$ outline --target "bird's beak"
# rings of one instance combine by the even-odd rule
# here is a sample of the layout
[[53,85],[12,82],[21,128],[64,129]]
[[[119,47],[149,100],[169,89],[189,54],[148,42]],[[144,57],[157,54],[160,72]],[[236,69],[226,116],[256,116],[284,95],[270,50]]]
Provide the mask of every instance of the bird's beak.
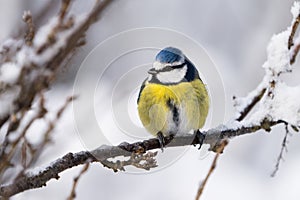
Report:
[[151,68],[148,72],[149,74],[154,75],[158,73],[155,69],[156,68]]

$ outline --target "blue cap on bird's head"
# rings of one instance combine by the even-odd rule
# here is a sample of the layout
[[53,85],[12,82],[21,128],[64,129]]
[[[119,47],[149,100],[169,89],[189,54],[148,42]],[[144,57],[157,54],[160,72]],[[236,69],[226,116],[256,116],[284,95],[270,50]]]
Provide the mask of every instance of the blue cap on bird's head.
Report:
[[172,47],[169,47],[165,48],[158,53],[156,57],[156,61],[160,62],[161,63],[169,63],[169,64],[177,62],[182,62],[184,61],[184,57],[183,53],[179,49]]

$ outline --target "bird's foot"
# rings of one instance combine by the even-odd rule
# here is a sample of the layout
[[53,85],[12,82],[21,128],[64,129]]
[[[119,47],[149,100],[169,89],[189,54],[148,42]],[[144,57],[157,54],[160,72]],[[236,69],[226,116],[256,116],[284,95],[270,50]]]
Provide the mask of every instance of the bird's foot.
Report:
[[160,144],[161,151],[163,152],[164,150],[165,145],[166,145],[164,137],[162,133],[160,132],[157,133],[157,138]]
[[205,139],[205,135],[198,130],[196,132],[196,137],[197,143],[198,141],[200,145],[198,149],[201,149],[203,143]]

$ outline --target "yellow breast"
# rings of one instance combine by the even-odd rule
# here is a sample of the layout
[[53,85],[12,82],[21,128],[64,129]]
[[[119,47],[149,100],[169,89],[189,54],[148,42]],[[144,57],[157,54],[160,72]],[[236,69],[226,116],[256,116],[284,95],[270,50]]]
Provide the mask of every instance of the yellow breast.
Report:
[[197,79],[191,82],[184,82],[174,85],[164,85],[151,83],[147,83],[141,92],[138,104],[138,110],[141,121],[147,130],[154,135],[161,131],[164,135],[173,134],[181,134],[189,132],[191,130],[196,130],[201,128],[204,124],[208,113],[209,101],[207,90],[201,80]]

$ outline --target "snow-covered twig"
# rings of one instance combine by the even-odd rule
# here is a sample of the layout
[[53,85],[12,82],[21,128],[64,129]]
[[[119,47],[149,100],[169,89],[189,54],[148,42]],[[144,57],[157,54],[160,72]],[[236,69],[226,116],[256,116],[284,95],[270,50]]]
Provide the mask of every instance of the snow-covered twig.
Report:
[[[40,133],[41,137],[42,135],[42,139],[38,144],[32,145],[31,143],[27,142],[25,144],[25,152],[22,151],[22,160],[24,160],[24,164],[22,164],[22,170],[18,173],[17,174],[15,179],[14,180],[18,179],[21,175],[23,175],[26,170],[34,165],[36,161],[40,158],[41,155],[44,151],[47,144],[51,142],[51,132],[52,134],[54,127],[55,129],[55,124],[57,124],[61,117],[63,113],[71,102],[76,98],[72,96],[66,99],[66,101],[56,113],[55,118],[52,120],[48,122],[46,130]],[[44,98],[42,98],[40,108],[45,111],[43,111],[44,115],[46,113],[46,109],[44,107]],[[26,148],[28,147],[29,148],[30,156],[27,156]],[[45,115],[41,116],[40,117],[40,118],[44,116]],[[24,135],[26,132],[25,130]]]
[[32,42],[34,38],[35,32],[35,28],[33,22],[32,16],[30,12],[31,11],[25,11],[23,16],[23,20],[27,25],[27,29],[28,29],[24,38],[25,40],[26,45],[31,46],[32,44]]
[[[38,30],[37,30],[35,35],[30,37],[32,41],[32,46],[24,45],[24,41],[20,40],[10,40],[11,42],[5,45],[6,51],[2,50],[3,63],[0,69],[0,107],[4,109],[0,109],[0,128],[8,119],[11,114],[26,110],[30,108],[35,97],[40,91],[48,88],[55,78],[57,71],[72,52],[81,45],[84,34],[89,27],[97,18],[101,11],[112,1],[108,0],[98,1],[92,10],[88,13],[84,15],[75,17],[67,15],[67,10],[69,6],[69,1],[63,1],[62,8],[57,17],[53,17],[49,22]],[[16,43],[18,43],[18,47],[12,52],[11,52]],[[28,19],[28,13],[27,15],[26,19]]]
[[[240,111],[239,116],[235,119],[238,121],[242,121],[248,114],[253,108],[261,99],[265,93],[266,92],[266,88],[265,87],[263,88],[257,92],[256,93],[252,98],[250,103],[248,103],[246,107],[245,107]],[[237,97],[234,97],[234,101],[235,99]]]
[[[300,49],[300,34],[295,40],[294,38],[300,22],[300,2],[296,1],[292,7],[291,11],[293,18],[291,25],[284,31],[272,37],[267,49],[268,57],[263,66],[265,70],[265,77],[258,87],[246,97],[242,98],[237,98],[235,103],[238,114],[237,120],[242,122],[244,124],[258,123],[259,121],[267,119],[275,121],[281,120],[285,123],[286,129],[286,135],[282,143],[282,147],[272,176],[275,176],[276,172],[278,171],[280,162],[283,158],[283,153],[286,148],[286,143],[288,132],[288,126],[292,126],[293,130],[298,131],[300,126],[300,105],[299,101],[300,97],[300,85],[292,87],[287,85],[281,78],[280,75],[284,73],[291,73],[293,69],[292,66],[296,61],[296,57]],[[250,110],[253,112],[249,115]]]
[[[27,26],[27,30],[24,38],[12,39],[6,40],[0,47],[0,126],[3,136],[0,137],[3,142],[0,146],[0,180],[1,184],[5,183],[3,174],[10,168],[17,166],[22,166],[11,176],[6,176],[6,181],[17,180],[38,157],[50,140],[50,133],[55,129],[55,124],[59,119],[68,104],[74,98],[69,98],[66,103],[57,113],[56,118],[49,123],[45,132],[40,133],[40,136],[44,137],[42,141],[34,145],[30,143],[26,136],[29,130],[38,118],[46,118],[48,112],[44,105],[44,92],[46,92],[54,81],[59,70],[63,67],[65,63],[78,47],[84,44],[84,37],[87,30],[96,20],[107,6],[113,0],[96,1],[94,6],[88,13],[78,16],[71,16],[69,12],[70,0],[62,0],[61,9],[57,15],[49,19],[49,21],[38,29],[35,29],[33,22],[34,19],[29,11],[24,12],[23,19]],[[7,124],[6,129],[2,128]]]
[[[268,57],[267,61],[265,62],[263,66],[266,72],[263,80],[255,90],[250,93],[247,97],[241,98],[237,98],[235,103],[237,110],[237,120],[242,122],[244,124],[256,123],[267,118],[274,121],[282,120],[286,127],[286,134],[282,143],[282,147],[276,163],[275,169],[272,175],[274,177],[279,168],[280,162],[283,158],[283,153],[286,148],[286,143],[288,132],[288,126],[292,126],[293,130],[298,131],[300,126],[300,105],[299,101],[300,97],[300,85],[292,87],[287,85],[279,76],[283,73],[292,73],[292,65],[296,62],[296,57],[300,49],[300,35],[295,39],[294,39],[300,20],[300,2],[296,1],[292,7],[291,11],[293,18],[291,25],[284,31],[272,37],[267,49]],[[248,114],[252,111],[251,115]]]
[[294,18],[293,21],[291,28],[291,32],[288,40],[288,49],[291,49],[292,46],[294,46],[294,37],[300,22],[299,5],[298,6],[296,2],[292,8],[291,12],[292,12]]
[[[240,98],[234,98],[237,112],[236,120],[241,121],[245,119],[252,110],[256,107],[258,112],[254,115],[250,121],[255,117],[261,120],[265,117],[270,108],[274,108],[274,105],[281,103],[280,97],[284,97],[280,93],[285,90],[289,91],[290,99],[299,96],[299,93],[293,94],[291,90],[295,90],[288,86],[279,78],[282,73],[288,73],[292,71],[291,65],[294,64],[297,55],[300,48],[300,37],[296,38],[294,43],[294,37],[300,21],[300,2],[295,2],[291,10],[293,17],[291,25],[284,31],[272,37],[267,49],[268,57],[263,66],[265,70],[265,76],[262,81],[255,90],[249,93],[246,97]],[[286,111],[290,111],[289,115],[293,116],[293,120],[281,118],[283,116],[269,116],[284,120],[294,126],[299,126],[300,115],[296,113],[291,113],[298,102],[290,100],[288,105],[284,104],[287,109]],[[269,98],[274,98],[274,92],[277,92],[276,99],[269,101]],[[281,113],[276,112],[277,115],[285,113],[280,110]],[[275,109],[277,109],[279,105],[275,105]]]

